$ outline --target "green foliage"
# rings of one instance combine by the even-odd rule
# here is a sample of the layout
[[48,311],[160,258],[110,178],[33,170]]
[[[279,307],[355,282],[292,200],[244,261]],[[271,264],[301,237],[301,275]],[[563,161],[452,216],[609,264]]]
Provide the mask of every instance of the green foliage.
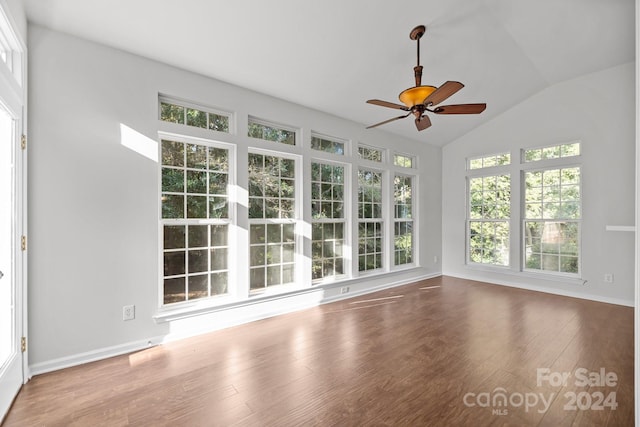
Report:
[[262,139],[270,141],[282,143],[290,145],[295,145],[295,132],[289,130],[277,128],[254,122],[249,121],[248,126],[248,136],[254,138]]

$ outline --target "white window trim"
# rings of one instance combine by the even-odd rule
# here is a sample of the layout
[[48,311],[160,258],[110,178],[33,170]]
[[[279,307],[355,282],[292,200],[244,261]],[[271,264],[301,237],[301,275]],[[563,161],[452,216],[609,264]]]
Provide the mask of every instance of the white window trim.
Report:
[[[582,280],[582,257],[583,205],[583,166],[579,163],[575,163],[576,159],[581,155],[571,157],[548,159],[523,163],[520,170],[521,177],[520,224],[521,233],[519,242],[521,258],[520,271],[528,274],[534,277],[545,278],[552,277]],[[572,168],[580,168],[580,182],[579,186],[580,196],[580,218],[576,219],[533,219],[525,217],[526,211],[526,190],[525,173],[530,172],[539,172],[558,169],[569,169]],[[578,273],[568,273],[526,268],[525,233],[525,221],[578,222]]]
[[[158,95],[157,112],[157,118],[160,122],[183,127],[197,129],[222,135],[236,134],[236,125],[235,114],[229,111],[206,105],[159,93]],[[193,109],[221,116],[227,117],[229,121],[229,132],[222,132],[211,129],[192,126],[186,124],[174,123],[161,120],[162,103],[166,103],[183,107],[186,109]]]
[[[310,134],[311,136],[309,140],[309,148],[311,152],[315,157],[319,153],[331,156],[337,159],[344,159],[350,157],[350,149],[351,141],[347,139],[340,138],[317,132],[312,130]],[[343,144],[343,154],[339,154],[315,149],[311,147],[311,139],[317,138],[335,142]]]
[[[295,243],[294,262],[294,282],[291,284],[276,285],[267,287],[262,291],[252,293],[250,287],[250,276],[247,274],[246,294],[242,299],[251,299],[265,296],[280,295],[289,291],[295,291],[305,289],[310,287],[312,283],[307,283],[305,276],[305,272],[301,266],[307,265],[304,254],[304,224],[303,213],[304,209],[303,204],[303,175],[302,168],[304,159],[302,155],[275,150],[253,147],[248,147],[247,153],[284,158],[294,160],[295,164],[294,179],[295,184],[294,195],[295,204],[294,207],[294,218],[281,219],[263,218],[247,218],[247,224],[249,228],[247,231],[246,252],[246,259],[250,260],[250,237],[249,232],[251,224],[285,224],[290,223],[294,224],[295,234],[294,239]],[[246,266],[248,273],[250,270],[250,261],[247,260]],[[277,144],[284,146],[288,145],[275,142]],[[249,196],[247,192],[247,202]],[[247,204],[247,213],[249,208]]]
[[[468,267],[484,269],[488,271],[505,270],[510,270],[513,266],[511,254],[511,244],[513,232],[512,221],[513,216],[511,206],[513,206],[512,201],[512,186],[513,180],[509,168],[510,164],[469,170],[466,177],[466,201],[465,206],[466,210],[465,231],[465,263]],[[486,219],[480,218],[474,219],[470,217],[471,210],[470,189],[470,179],[498,176],[500,175],[509,175],[510,195],[509,203],[510,207],[510,214],[509,218],[503,219]],[[506,222],[509,226],[509,261],[507,265],[484,263],[480,263],[472,261],[470,255],[471,250],[470,239],[470,222]]]
[[[237,212],[238,208],[237,175],[236,161],[237,157],[236,145],[219,141],[165,132],[160,131],[158,135],[158,173],[157,177],[158,183],[157,191],[158,244],[158,297],[157,301],[158,313],[169,313],[184,310],[196,310],[205,307],[215,306],[235,300],[237,295],[230,284],[239,282],[236,273],[232,267],[228,269],[228,294],[168,304],[164,305],[164,259],[163,226],[174,224],[216,224],[224,222],[229,225],[229,241],[237,240]],[[190,219],[186,218],[176,219],[162,219],[162,203],[161,199],[162,189],[162,140],[170,140],[174,141],[227,149],[229,154],[228,190],[229,204],[228,211],[229,217],[223,220],[215,219]],[[228,250],[227,261],[229,266],[237,265],[236,250]]]
[[[256,116],[249,115],[247,119],[247,135],[246,135],[249,140],[257,140],[265,142],[269,144],[278,144],[278,146],[297,147],[302,147],[302,133],[300,128],[293,126],[285,124],[256,117]],[[257,124],[269,127],[275,128],[292,132],[295,134],[295,139],[294,144],[288,144],[275,141],[268,140],[261,138],[256,138],[248,136],[248,128],[251,123]]]

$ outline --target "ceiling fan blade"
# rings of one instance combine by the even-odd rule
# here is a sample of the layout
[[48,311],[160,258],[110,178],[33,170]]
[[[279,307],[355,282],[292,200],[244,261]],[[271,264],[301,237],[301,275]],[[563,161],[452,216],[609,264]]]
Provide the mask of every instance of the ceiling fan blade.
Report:
[[418,130],[419,131],[421,131],[431,126],[431,122],[428,116],[424,115],[419,118],[420,119],[416,118],[415,123]]
[[478,114],[484,111],[486,107],[486,103],[477,103],[473,104],[466,104],[452,105],[448,105],[437,107],[433,110],[434,113],[441,114]]
[[376,99],[370,99],[372,100],[367,100],[366,103],[367,103],[380,106],[408,111],[410,109],[406,107],[406,106],[385,101]]
[[366,127],[366,129],[368,129],[376,127],[390,122],[404,118],[405,118],[412,113],[408,113],[407,115],[395,117],[376,124]]
[[433,92],[425,99],[423,103],[428,106],[432,106],[436,105],[445,100],[452,95],[464,87],[462,83],[454,81],[447,81]]

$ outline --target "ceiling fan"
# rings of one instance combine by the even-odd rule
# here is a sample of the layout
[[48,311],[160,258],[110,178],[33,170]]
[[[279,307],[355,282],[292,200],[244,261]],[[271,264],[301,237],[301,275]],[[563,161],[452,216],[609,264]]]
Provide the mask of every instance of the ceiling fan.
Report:
[[417,65],[414,69],[416,85],[401,92],[398,97],[404,105],[394,103],[376,99],[372,99],[365,101],[370,104],[406,111],[407,115],[401,115],[367,127],[367,129],[379,126],[387,123],[414,115],[417,129],[421,131],[431,126],[431,122],[426,112],[438,114],[478,114],[485,110],[486,104],[482,103],[450,105],[436,106],[464,87],[462,83],[454,81],[448,81],[438,87],[427,85],[421,85],[422,72],[423,68],[420,64],[420,39],[425,33],[426,27],[421,25],[414,28],[410,34],[410,40],[417,40]]

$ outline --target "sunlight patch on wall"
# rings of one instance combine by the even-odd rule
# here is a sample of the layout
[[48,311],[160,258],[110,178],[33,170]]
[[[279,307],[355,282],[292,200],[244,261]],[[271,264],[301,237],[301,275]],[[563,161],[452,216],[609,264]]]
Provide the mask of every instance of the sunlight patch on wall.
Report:
[[122,145],[143,156],[157,163],[158,161],[158,142],[121,123],[120,125],[121,141]]

